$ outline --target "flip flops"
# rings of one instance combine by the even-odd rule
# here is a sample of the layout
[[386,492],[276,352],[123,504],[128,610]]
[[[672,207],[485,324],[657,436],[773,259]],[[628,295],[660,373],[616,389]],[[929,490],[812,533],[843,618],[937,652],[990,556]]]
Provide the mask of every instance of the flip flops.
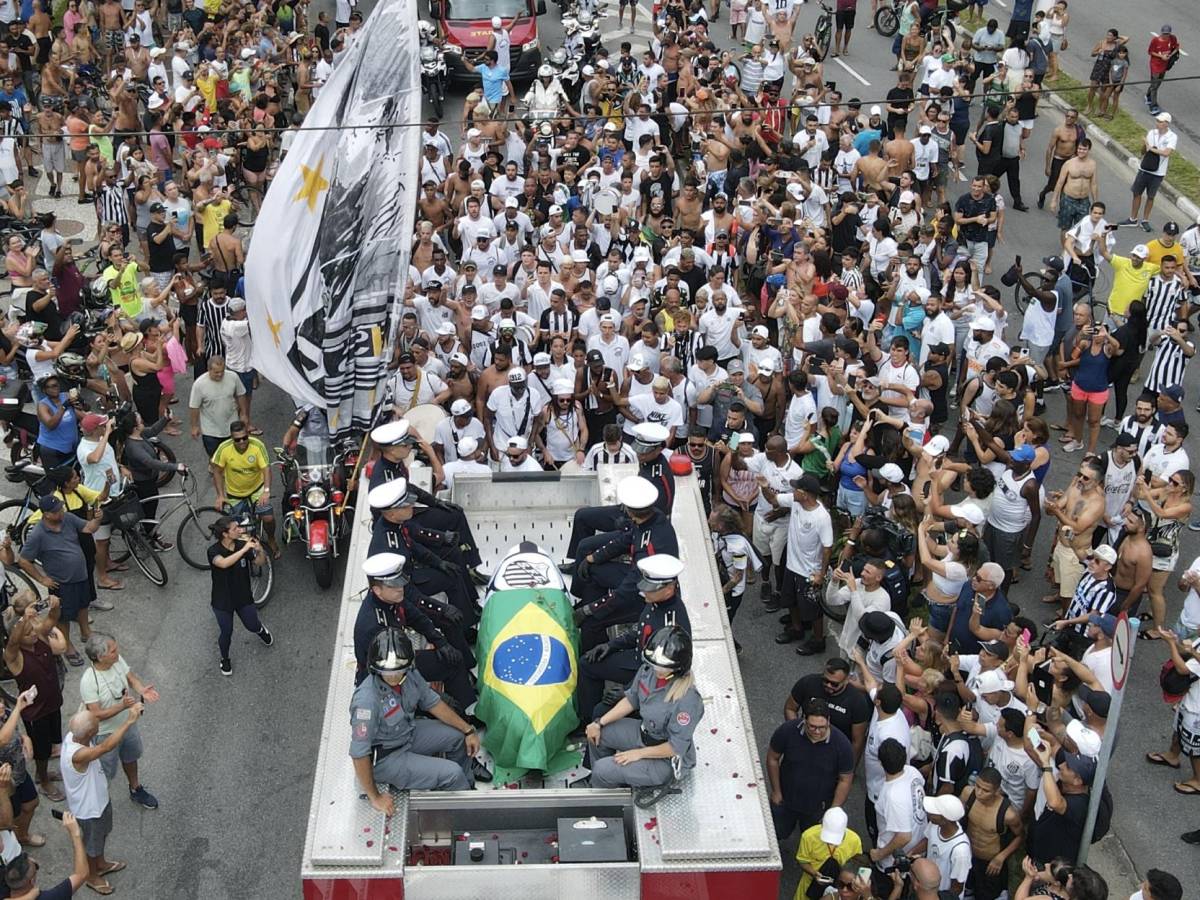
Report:
[[1146,761],[1153,765],[1166,767],[1176,769],[1180,769],[1180,763],[1177,762],[1173,764],[1168,761],[1162,753],[1158,752],[1147,752],[1145,756]]
[[1184,782],[1182,783],[1175,783],[1173,786],[1174,791],[1177,793],[1190,796],[1200,796],[1200,789]]

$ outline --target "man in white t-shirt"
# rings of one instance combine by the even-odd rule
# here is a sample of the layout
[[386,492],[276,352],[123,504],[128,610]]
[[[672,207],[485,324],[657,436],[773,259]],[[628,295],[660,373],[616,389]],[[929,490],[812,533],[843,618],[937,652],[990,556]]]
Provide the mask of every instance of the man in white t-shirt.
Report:
[[902,709],[902,697],[894,684],[885,684],[869,690],[874,706],[874,711],[868,728],[864,749],[864,760],[865,786],[870,819],[875,816],[874,807],[886,782],[887,774],[879,760],[879,749],[885,740],[895,740],[904,747],[909,747],[910,727]]
[[[1152,228],[1149,221],[1157,192],[1167,173],[1170,157],[1176,148],[1179,136],[1169,128],[1173,118],[1169,112],[1160,112],[1155,116],[1156,126],[1147,132],[1143,140],[1143,154],[1138,172],[1131,187],[1132,200],[1130,217],[1120,223],[1123,227],[1139,224],[1138,218],[1143,196],[1145,196],[1145,207],[1140,223],[1144,231],[1151,232]],[[1156,163],[1153,169],[1147,168],[1147,163],[1152,161],[1152,153]]]
[[[784,510],[775,508],[760,492],[755,508],[752,532],[752,545],[762,559],[763,567],[761,573],[763,599],[777,604],[781,595],[783,576],[782,561],[787,544],[788,518]],[[757,453],[746,461],[746,467],[766,481],[768,486],[777,493],[788,491],[791,481],[803,475],[801,467],[789,454],[786,442],[781,435],[771,435],[766,441],[764,452]],[[775,569],[774,585],[772,589],[771,572],[772,565]]]
[[924,838],[914,849],[914,853],[923,855],[936,864],[941,875],[940,890],[947,891],[954,896],[960,897],[971,869],[972,855],[970,840],[960,824],[966,815],[963,803],[958,797],[951,795],[924,797],[924,807],[928,817]]
[[801,655],[814,655],[825,650],[824,625],[820,599],[833,541],[832,519],[820,501],[821,489],[819,480],[812,474],[806,473],[793,481],[789,492],[779,493],[764,485],[761,492],[773,507],[789,509],[786,567],[780,606],[769,605],[765,607],[770,612],[787,607],[791,622],[776,638],[777,643],[788,643],[806,638],[797,651]]
[[894,852],[906,854],[924,837],[926,823],[924,777],[920,771],[908,764],[906,746],[894,739],[886,739],[878,747],[878,759],[884,774],[884,780],[874,806],[877,835],[875,846],[869,850],[870,859],[884,869],[891,866]]

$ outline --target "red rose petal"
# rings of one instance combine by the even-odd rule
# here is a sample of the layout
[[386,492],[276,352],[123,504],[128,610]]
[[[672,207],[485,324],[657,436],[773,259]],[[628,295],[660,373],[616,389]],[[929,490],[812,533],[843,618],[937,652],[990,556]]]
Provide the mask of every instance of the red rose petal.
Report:
[[369,839],[366,843],[366,847],[370,848],[374,846],[374,841]]

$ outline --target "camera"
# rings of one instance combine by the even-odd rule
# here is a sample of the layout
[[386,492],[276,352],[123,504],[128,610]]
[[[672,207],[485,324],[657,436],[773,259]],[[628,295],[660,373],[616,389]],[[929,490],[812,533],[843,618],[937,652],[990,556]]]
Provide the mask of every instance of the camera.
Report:
[[912,857],[901,853],[894,853],[893,858],[895,870],[903,875],[908,873],[911,869],[913,861]]

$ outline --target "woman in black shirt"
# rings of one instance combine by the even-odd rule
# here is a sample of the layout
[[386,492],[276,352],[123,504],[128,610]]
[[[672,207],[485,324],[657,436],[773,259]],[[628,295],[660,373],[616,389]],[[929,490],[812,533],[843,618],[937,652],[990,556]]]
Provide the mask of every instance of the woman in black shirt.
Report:
[[250,578],[250,554],[259,565],[265,562],[265,554],[258,540],[246,534],[240,523],[231,517],[223,516],[211,526],[212,534],[218,540],[207,551],[212,577],[211,605],[219,626],[220,672],[227,676],[233,675],[230,653],[234,614],[240,619],[244,627],[269,646],[273,643],[273,636],[260,621],[253,600]]

